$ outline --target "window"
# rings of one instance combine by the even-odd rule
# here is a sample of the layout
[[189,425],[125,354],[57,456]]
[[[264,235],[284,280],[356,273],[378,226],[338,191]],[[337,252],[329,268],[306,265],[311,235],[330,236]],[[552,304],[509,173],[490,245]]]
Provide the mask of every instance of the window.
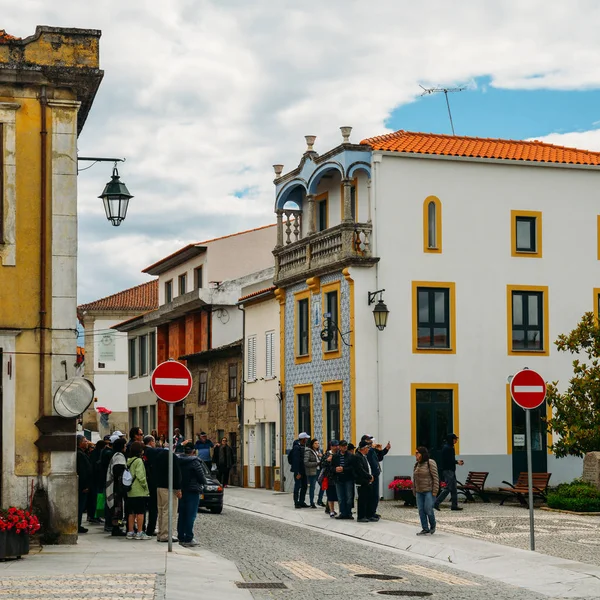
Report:
[[442,249],[442,208],[440,200],[435,196],[428,196],[423,203],[423,238],[424,252],[429,253],[441,253]]
[[129,339],[129,378],[137,377],[136,376],[136,339]]
[[310,304],[310,292],[309,290],[295,294],[296,303],[295,318],[296,341],[295,346],[296,354],[295,363],[301,363],[308,362],[311,360],[310,351]]
[[328,227],[328,193],[318,195],[315,199],[316,207],[316,231],[318,232],[326,230]]
[[139,337],[139,375],[144,376],[148,374],[148,335],[144,335]]
[[[322,347],[324,360],[334,359],[341,357],[341,346],[339,337],[340,319],[340,299],[341,295],[340,282],[336,281],[322,286],[322,307],[324,314],[324,322],[330,327],[332,335],[330,341],[324,340]],[[330,325],[328,319],[332,319]]]
[[165,283],[165,303],[169,303],[172,301],[173,297],[173,282],[174,281],[170,280],[166,282]]
[[338,306],[338,294],[337,290],[325,293],[326,301],[326,310],[332,323],[332,326],[335,330],[332,339],[326,342],[326,347],[327,351],[334,351],[338,349],[338,334],[337,329],[339,321]]
[[519,257],[527,257],[542,258],[542,213],[538,211],[517,211],[513,210],[511,213],[511,232],[512,256]]
[[183,274],[178,277],[179,288],[179,296],[184,295],[187,291],[187,274]]
[[508,313],[509,337],[508,342],[509,354],[531,353],[536,355],[541,353],[547,355],[549,351],[545,348],[548,338],[548,304],[547,287],[508,286]]
[[138,409],[136,408],[130,408],[129,411],[129,424],[131,428],[134,427],[138,426],[138,419],[137,417],[138,413]]
[[149,406],[144,406],[139,409],[141,413],[140,421],[140,425],[145,435],[149,434]]
[[194,279],[195,289],[201,289],[203,286],[203,270],[202,266],[198,267],[194,270]]
[[156,351],[156,333],[152,331],[149,335],[149,357],[150,371],[152,371],[156,368],[157,364]]
[[200,371],[199,376],[199,385],[198,400],[198,404],[203,405],[207,404],[207,383],[208,375],[207,371]]
[[238,376],[237,371],[237,364],[229,364],[229,401],[237,401],[237,380]]
[[156,409],[156,405],[151,405],[150,408],[150,430],[157,429]]
[[274,378],[274,331],[270,331],[265,333],[265,346],[266,350],[265,363],[266,364],[265,371],[265,378],[267,379]]
[[298,416],[298,433],[305,432],[311,435],[311,408],[310,403],[311,397],[309,393],[304,393],[302,394],[298,394],[297,398]]
[[247,337],[247,375],[246,380],[251,383],[257,379],[256,351],[257,339],[255,335]]
[[433,352],[456,353],[455,321],[455,283],[421,282],[413,282],[413,352]]
[[342,428],[342,381],[322,383],[323,413],[324,417],[323,428],[323,445],[334,438],[338,440],[343,437]]

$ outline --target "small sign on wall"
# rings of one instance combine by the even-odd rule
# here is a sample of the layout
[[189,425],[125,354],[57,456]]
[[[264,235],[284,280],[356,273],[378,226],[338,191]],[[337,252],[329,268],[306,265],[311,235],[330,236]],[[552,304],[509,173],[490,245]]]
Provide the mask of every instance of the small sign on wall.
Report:
[[525,447],[525,434],[514,434],[513,437],[513,446],[516,447]]
[[115,337],[114,332],[106,332],[101,335],[99,339],[98,348],[98,360],[101,362],[112,361],[116,361],[116,356]]

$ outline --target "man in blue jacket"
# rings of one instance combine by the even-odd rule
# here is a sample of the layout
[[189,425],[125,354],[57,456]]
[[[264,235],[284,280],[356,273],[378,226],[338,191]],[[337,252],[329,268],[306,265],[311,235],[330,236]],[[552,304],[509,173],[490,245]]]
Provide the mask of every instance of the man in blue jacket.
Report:
[[196,437],[198,438],[194,446],[197,452],[198,457],[204,462],[210,472],[212,465],[211,450],[214,446],[213,442],[207,438],[207,434],[203,431]]
[[434,504],[435,510],[440,510],[440,503],[450,494],[451,496],[451,509],[457,511],[464,510],[458,504],[457,484],[456,475],[456,465],[464,466],[464,460],[456,460],[454,445],[455,445],[458,438],[453,432],[447,436],[445,445],[443,446],[441,454],[441,467],[443,479],[446,483],[446,487],[437,497]]
[[294,442],[290,454],[289,460],[294,478],[294,500],[295,508],[308,508],[308,504],[306,504],[307,479],[304,462],[305,448],[307,441],[311,437],[303,431]]

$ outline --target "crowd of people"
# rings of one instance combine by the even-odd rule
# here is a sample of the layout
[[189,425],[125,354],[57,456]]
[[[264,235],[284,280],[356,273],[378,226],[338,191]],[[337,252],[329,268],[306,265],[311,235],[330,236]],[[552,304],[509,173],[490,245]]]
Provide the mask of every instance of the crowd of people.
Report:
[[[128,437],[119,430],[92,445],[83,435],[77,435],[77,471],[79,483],[78,520],[78,532],[83,535],[89,531],[83,524],[83,515],[87,512],[87,523],[103,525],[105,531],[115,537],[123,537],[133,540],[151,540],[155,535],[158,542],[168,542],[169,530],[168,516],[169,460],[169,443],[154,430],[151,435],[145,435],[140,427],[132,427]],[[193,534],[202,486],[205,480],[205,465],[220,482],[227,481],[233,461],[233,453],[225,437],[215,444],[202,432],[197,435],[197,441],[185,440],[177,428],[172,436],[173,458],[172,484],[173,504],[172,541],[187,547],[198,546]],[[207,455],[203,449],[210,444]]]
[[[377,512],[380,497],[379,480],[381,472],[381,463],[391,447],[389,441],[385,447],[374,443],[373,435],[364,434],[357,447],[345,440],[331,440],[326,451],[322,453],[319,440],[302,431],[294,442],[287,458],[294,478],[294,505],[296,509],[323,507],[328,517],[343,520],[354,520],[353,510],[356,502],[357,513],[356,518],[359,523],[377,522],[382,517]],[[440,504],[450,493],[452,510],[459,510],[456,483],[456,465],[464,465],[463,460],[456,460],[454,446],[459,438],[454,434],[449,434],[441,453],[442,476],[447,486],[440,492],[440,478],[436,462],[430,458],[428,449],[422,445],[417,448],[415,454],[416,461],[413,470],[413,491],[415,495],[422,529],[417,535],[433,535],[436,530],[435,510],[440,510]],[[309,503],[305,502],[308,492]],[[315,491],[319,483],[319,493]]]

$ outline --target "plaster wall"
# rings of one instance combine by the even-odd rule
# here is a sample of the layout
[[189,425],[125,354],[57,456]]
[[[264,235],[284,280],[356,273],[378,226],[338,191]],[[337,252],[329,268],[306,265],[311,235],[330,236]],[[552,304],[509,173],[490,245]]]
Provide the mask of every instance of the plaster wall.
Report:
[[212,309],[211,317],[212,322],[211,325],[212,347],[217,348],[224,345],[232,343],[242,338],[243,322],[243,316],[240,310],[235,306],[221,306],[215,305]]

